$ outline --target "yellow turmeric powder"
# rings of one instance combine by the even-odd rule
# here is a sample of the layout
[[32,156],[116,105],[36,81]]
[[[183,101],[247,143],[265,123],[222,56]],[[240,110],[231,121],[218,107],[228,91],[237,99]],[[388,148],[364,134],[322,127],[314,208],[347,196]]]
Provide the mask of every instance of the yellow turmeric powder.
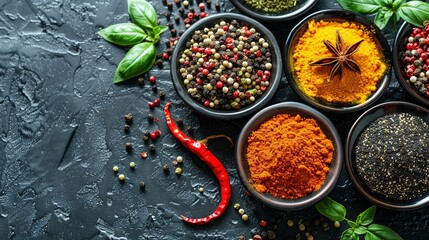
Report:
[[[378,49],[371,33],[365,26],[352,22],[320,21],[317,22],[313,20],[308,23],[308,29],[299,40],[293,53],[293,66],[297,79],[298,86],[303,93],[312,98],[328,103],[346,105],[353,105],[365,102],[368,98],[376,89],[377,85],[387,68],[386,64],[383,61],[383,53]],[[359,48],[350,58],[356,62],[360,69],[360,73],[353,71],[346,67],[343,70],[342,79],[337,77],[333,79],[329,80],[329,78],[332,66],[310,66],[310,63],[326,57],[333,57],[333,55],[323,43],[324,40],[328,40],[335,45],[337,29],[340,32],[346,46],[348,46],[362,39],[364,40],[361,44]]]
[[320,189],[324,182],[333,156],[334,147],[331,141],[327,138],[314,119],[307,119],[303,118],[299,115],[278,114],[261,124],[259,128],[251,133],[248,139],[248,145],[246,155],[250,171],[251,178],[250,180],[257,191],[263,193],[267,192],[274,196],[285,199],[294,199],[302,197]]

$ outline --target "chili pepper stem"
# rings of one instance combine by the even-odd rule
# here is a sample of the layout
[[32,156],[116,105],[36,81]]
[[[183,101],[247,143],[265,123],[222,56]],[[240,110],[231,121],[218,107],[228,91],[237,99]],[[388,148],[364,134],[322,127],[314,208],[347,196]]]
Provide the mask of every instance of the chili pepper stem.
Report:
[[205,145],[207,145],[207,142],[212,139],[219,138],[224,138],[228,140],[231,144],[232,147],[234,145],[232,140],[229,136],[222,134],[218,134],[220,135],[212,135],[205,138],[201,140],[199,140],[199,142]]

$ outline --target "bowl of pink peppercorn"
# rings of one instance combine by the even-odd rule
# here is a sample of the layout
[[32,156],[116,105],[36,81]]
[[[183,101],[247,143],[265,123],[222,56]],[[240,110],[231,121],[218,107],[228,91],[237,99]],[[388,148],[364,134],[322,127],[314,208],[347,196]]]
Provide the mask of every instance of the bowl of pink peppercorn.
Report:
[[268,29],[258,22],[248,17],[237,14],[227,13],[213,15],[200,20],[189,28],[180,38],[173,52],[171,62],[171,75],[175,89],[181,99],[197,112],[208,117],[221,120],[230,120],[244,117],[257,111],[269,102],[274,95],[282,76],[282,68],[281,51],[274,36]]
[[422,27],[417,27],[405,22],[398,32],[394,42],[393,57],[394,59],[393,64],[396,76],[403,89],[411,95],[415,99],[424,105],[429,106],[429,29],[429,25]]

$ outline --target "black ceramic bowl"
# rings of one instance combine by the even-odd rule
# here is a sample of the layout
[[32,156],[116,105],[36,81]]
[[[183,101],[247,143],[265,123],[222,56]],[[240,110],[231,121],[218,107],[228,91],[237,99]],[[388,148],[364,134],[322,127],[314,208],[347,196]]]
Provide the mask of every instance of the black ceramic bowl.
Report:
[[[313,205],[328,195],[336,183],[340,174],[343,158],[343,149],[341,140],[337,131],[334,125],[328,118],[318,111],[304,104],[295,102],[283,102],[265,108],[253,116],[244,127],[239,135],[235,150],[235,154],[239,176],[242,183],[251,194],[251,195],[264,204],[270,207],[282,210],[299,210]],[[247,148],[248,144],[247,140],[251,133],[255,130],[263,123],[275,115],[285,113],[294,115],[298,114],[304,118],[310,118],[314,119],[325,134],[332,142],[334,146],[334,152],[330,167],[330,171],[327,175],[324,183],[319,190],[299,199],[290,200],[275,197],[267,193],[262,194],[256,191],[251,182],[249,182],[250,177],[250,173],[246,155]]]
[[399,201],[387,200],[371,192],[358,176],[354,166],[354,162],[355,156],[353,152],[354,146],[361,133],[370,123],[383,116],[390,114],[403,112],[408,113],[422,117],[425,121],[429,123],[429,110],[414,104],[406,102],[386,102],[373,107],[366,111],[359,117],[351,128],[348,135],[346,145],[346,166],[348,173],[354,184],[361,194],[365,196],[369,200],[375,204],[382,207],[395,210],[411,210],[422,207],[429,204],[429,191],[425,196],[415,200],[405,201]]
[[257,19],[261,21],[272,22],[280,22],[289,20],[300,16],[312,8],[316,4],[318,0],[301,0],[297,1],[296,6],[284,11],[277,13],[272,13],[264,12],[253,7],[248,4],[243,0],[230,0],[236,7],[238,9],[243,13],[253,18]]
[[[368,107],[381,97],[389,85],[391,77],[391,69],[390,62],[391,54],[389,45],[383,34],[375,25],[371,23],[362,15],[356,14],[346,10],[333,9],[329,10],[324,10],[311,14],[301,21],[291,32],[286,42],[284,49],[284,55],[286,59],[284,66],[287,79],[293,90],[307,103],[315,107],[329,112],[340,113],[346,113],[361,110]],[[324,102],[318,100],[306,95],[300,88],[297,81],[297,77],[294,70],[294,64],[293,53],[300,38],[308,29],[308,22],[312,20],[319,21],[321,20],[343,22],[355,22],[367,27],[373,35],[373,38],[384,56],[384,61],[387,65],[387,68],[384,74],[378,83],[376,91],[363,103],[355,105],[341,105]]]
[[[228,120],[240,118],[248,115],[258,110],[266,104],[272,98],[276,91],[282,76],[282,66],[281,51],[273,34],[268,29],[258,22],[248,17],[242,15],[229,13],[225,13],[223,14],[216,14],[200,20],[190,27],[181,37],[174,49],[171,61],[171,73],[174,86],[181,99],[199,113],[211,118],[223,120]],[[180,64],[179,59],[185,48],[186,43],[193,35],[196,30],[200,30],[206,27],[210,27],[222,21],[229,22],[236,19],[240,24],[255,28],[255,30],[261,34],[270,45],[272,56],[272,64],[270,84],[266,91],[256,99],[256,101],[238,110],[223,110],[205,107],[202,103],[198,102],[188,94],[185,86],[179,75]]]
[[406,75],[404,68],[401,62],[401,57],[402,53],[406,51],[406,44],[411,33],[413,26],[410,24],[405,22],[401,27],[396,36],[393,47],[393,65],[396,77],[404,90],[415,99],[422,103],[428,107],[429,105],[429,98],[419,93],[418,90],[409,83],[407,81],[405,77]]

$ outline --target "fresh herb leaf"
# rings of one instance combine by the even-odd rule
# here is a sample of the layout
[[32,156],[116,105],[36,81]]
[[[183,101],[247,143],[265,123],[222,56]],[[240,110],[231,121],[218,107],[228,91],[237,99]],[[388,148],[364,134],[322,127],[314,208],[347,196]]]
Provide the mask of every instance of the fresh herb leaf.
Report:
[[122,23],[113,25],[99,31],[98,34],[108,41],[115,44],[122,46],[131,46],[146,40],[147,41],[153,41],[153,39],[146,34],[143,29],[142,29],[135,24],[131,23]]
[[383,7],[383,9],[382,7],[378,13],[377,13],[375,17],[374,22],[378,28],[383,29],[388,23],[391,17],[393,16],[394,12],[390,9]]
[[399,7],[400,6],[406,1],[404,0],[394,0],[392,4],[392,10],[396,12]]
[[383,240],[381,239],[375,235],[370,232],[368,232],[365,234],[365,238],[363,239],[368,240]]
[[161,34],[167,30],[169,28],[165,26],[158,26],[153,29],[155,42],[157,42],[159,39]]
[[398,12],[402,19],[416,26],[423,27],[423,23],[425,20],[429,20],[429,3],[424,2],[420,1],[410,1],[403,4],[399,7]]
[[378,4],[376,0],[337,0],[338,3],[345,9],[363,14],[371,14],[377,12],[382,6]]
[[350,228],[346,230],[342,233],[340,240],[359,240],[359,236],[352,230],[354,229],[350,229]]
[[113,82],[118,83],[129,79],[136,76],[143,74],[151,69],[156,59],[156,49],[153,43],[145,42],[136,45],[129,50],[128,52],[119,64]]
[[[379,239],[388,240],[403,240],[396,232],[389,228],[385,226],[377,224],[372,224],[367,227],[368,234],[370,233],[373,235]],[[377,238],[373,238],[376,239],[378,239]]]
[[320,213],[326,217],[333,221],[341,221],[345,219],[346,211],[345,207],[341,204],[335,201],[328,197],[326,197],[318,203],[315,206],[319,213]]
[[347,220],[348,225],[353,229],[357,228],[357,227],[360,225],[352,221]]
[[369,225],[373,221],[375,214],[376,210],[376,206],[373,206],[367,209],[363,212],[358,215],[356,222],[357,224],[364,225],[364,226]]
[[133,22],[145,30],[153,37],[155,36],[153,33],[155,28],[158,26],[158,20],[157,15],[152,5],[146,1],[144,0],[128,0],[128,11],[131,18]]
[[354,231],[356,234],[361,234],[359,235],[364,234],[367,232],[367,229],[363,226],[359,226],[355,228]]

